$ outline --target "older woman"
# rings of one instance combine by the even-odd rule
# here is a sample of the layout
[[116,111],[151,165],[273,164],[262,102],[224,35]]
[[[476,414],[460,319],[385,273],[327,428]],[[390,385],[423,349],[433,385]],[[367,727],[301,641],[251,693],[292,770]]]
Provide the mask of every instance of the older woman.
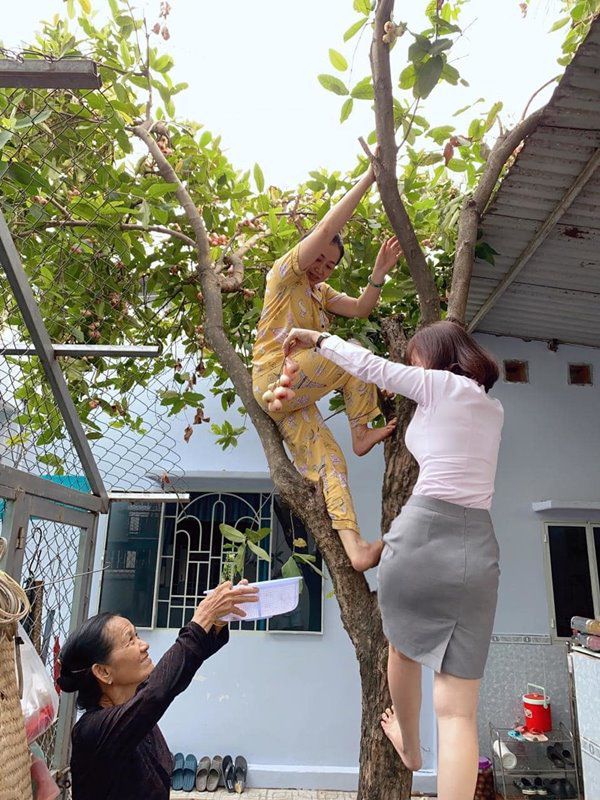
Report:
[[61,674],[58,682],[64,692],[78,692],[77,704],[85,712],[73,728],[71,768],[74,800],[169,800],[172,758],[157,723],[178,694],[186,689],[203,662],[228,642],[228,629],[220,620],[231,612],[241,617],[246,615],[239,605],[257,600],[257,590],[242,584],[235,586],[226,581],[199,604],[191,621],[180,632],[174,644],[154,667],[148,652],[149,646],[138,635],[133,624],[126,618],[108,613],[95,615],[69,636],[60,654]]

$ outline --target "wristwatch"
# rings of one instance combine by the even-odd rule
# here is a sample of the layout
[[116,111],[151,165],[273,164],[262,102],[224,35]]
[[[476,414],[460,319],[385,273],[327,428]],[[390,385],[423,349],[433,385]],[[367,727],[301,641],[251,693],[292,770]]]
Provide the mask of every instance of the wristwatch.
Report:
[[323,333],[318,337],[316,342],[315,345],[315,349],[319,349],[324,339],[329,338],[331,334],[327,333]]
[[373,281],[371,276],[369,276],[368,279],[368,283],[375,288],[380,289],[384,286],[385,280],[380,283],[377,283]]

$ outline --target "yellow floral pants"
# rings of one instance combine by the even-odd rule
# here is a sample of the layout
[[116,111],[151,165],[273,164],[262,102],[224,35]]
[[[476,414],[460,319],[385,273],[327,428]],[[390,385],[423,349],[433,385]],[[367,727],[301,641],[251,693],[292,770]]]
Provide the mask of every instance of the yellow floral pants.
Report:
[[[291,387],[297,395],[291,400],[284,403],[282,412],[268,412],[277,424],[291,452],[295,466],[304,477],[315,482],[322,480],[326,505],[335,530],[359,530],[353,503],[348,485],[347,465],[341,449],[323,419],[316,402],[334,390],[342,390],[347,413],[351,426],[366,424],[379,415],[376,387],[359,380],[313,350],[306,350],[293,356],[299,367]],[[274,364],[253,366],[253,386],[255,398],[262,408],[267,411],[262,395],[271,383],[279,379],[282,362]]]

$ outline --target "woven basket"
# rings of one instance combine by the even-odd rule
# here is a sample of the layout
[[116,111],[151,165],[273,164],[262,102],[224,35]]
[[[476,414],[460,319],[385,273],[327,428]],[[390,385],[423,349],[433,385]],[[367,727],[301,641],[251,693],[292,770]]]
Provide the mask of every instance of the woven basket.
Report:
[[15,648],[14,637],[9,637],[4,630],[0,635],[0,800],[32,800],[31,761],[26,738],[24,721],[18,692],[15,662]]

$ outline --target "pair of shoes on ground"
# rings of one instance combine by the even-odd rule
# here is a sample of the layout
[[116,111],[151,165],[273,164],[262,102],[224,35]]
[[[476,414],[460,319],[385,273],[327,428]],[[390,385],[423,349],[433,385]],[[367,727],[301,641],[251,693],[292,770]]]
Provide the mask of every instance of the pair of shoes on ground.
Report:
[[549,798],[574,799],[578,798],[577,791],[568,779],[564,778],[558,779],[543,779],[538,776],[531,780],[525,777],[515,780],[514,784],[521,792],[524,797],[539,796],[545,796]]
[[207,756],[203,757],[198,761],[194,755],[185,756],[181,753],[177,753],[174,757],[172,784],[173,790],[188,791],[193,790],[215,792],[220,785],[224,785],[230,793],[236,792],[240,795],[246,787],[248,764],[243,756],[236,757],[235,763],[230,755],[223,757],[216,755],[212,759]]
[[563,769],[574,768],[575,765],[573,757],[570,751],[563,748],[563,744],[558,742],[546,748],[547,756],[557,768]]

